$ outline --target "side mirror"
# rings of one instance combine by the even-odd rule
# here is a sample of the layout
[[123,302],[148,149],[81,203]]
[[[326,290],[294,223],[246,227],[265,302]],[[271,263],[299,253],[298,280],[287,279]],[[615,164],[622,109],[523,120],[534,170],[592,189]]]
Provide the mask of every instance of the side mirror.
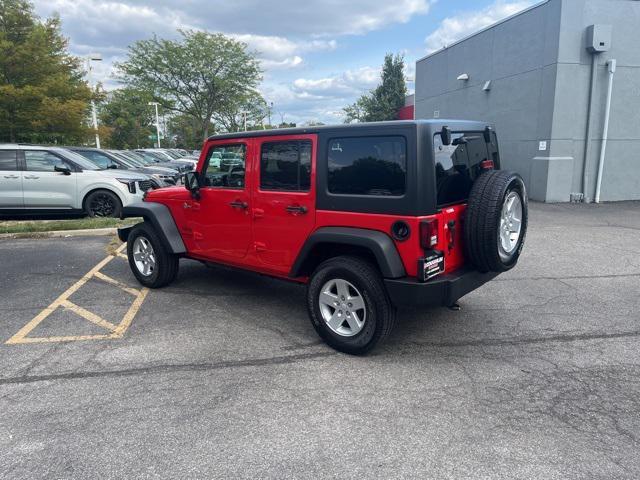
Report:
[[115,163],[110,163],[107,168],[110,169],[117,169],[120,167]]
[[65,175],[69,175],[72,173],[71,172],[70,168],[66,165],[54,165],[54,171],[61,173],[62,173]]
[[447,126],[443,126],[441,131],[440,133],[443,145],[451,145],[452,137],[450,128]]
[[199,192],[201,187],[200,182],[199,174],[195,171],[190,171],[192,172],[187,172],[184,176],[184,182],[185,188],[191,192],[194,198],[199,198],[200,194]]
[[487,126],[484,130],[483,134],[485,143],[489,144],[492,143],[492,135],[493,129],[489,126]]

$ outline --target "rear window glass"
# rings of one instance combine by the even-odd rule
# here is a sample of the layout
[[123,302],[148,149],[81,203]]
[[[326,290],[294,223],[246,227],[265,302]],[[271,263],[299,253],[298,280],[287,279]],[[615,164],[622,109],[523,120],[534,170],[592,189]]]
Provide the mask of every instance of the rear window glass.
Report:
[[482,173],[480,163],[485,160],[492,158],[485,142],[482,132],[452,133],[452,145],[443,145],[440,133],[434,136],[435,167],[437,191],[437,205],[441,206],[467,200],[474,181]]
[[407,149],[405,137],[399,136],[379,136],[377,137],[355,137],[335,138],[330,140],[328,146],[328,189],[330,193],[338,194],[385,196],[404,196],[406,185],[407,157]]
[[17,171],[17,154],[15,150],[0,150],[0,171]]
[[283,142],[263,143],[261,151],[260,178],[260,189],[265,190],[290,191],[308,191],[310,187],[311,165],[311,141],[285,141]]

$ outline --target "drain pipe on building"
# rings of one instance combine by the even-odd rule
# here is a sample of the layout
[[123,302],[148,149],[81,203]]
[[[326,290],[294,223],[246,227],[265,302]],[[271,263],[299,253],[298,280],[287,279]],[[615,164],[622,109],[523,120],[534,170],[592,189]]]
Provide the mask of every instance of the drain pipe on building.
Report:
[[591,75],[589,91],[589,98],[587,108],[587,120],[585,136],[585,143],[583,163],[583,176],[582,183],[583,201],[586,203],[590,203],[590,199],[587,193],[590,190],[588,185],[589,171],[589,160],[591,149],[591,130],[593,105],[595,102],[595,97],[597,74],[597,66],[598,52],[592,52]]
[[608,132],[610,115],[611,101],[612,95],[613,79],[616,68],[616,59],[612,59],[607,62],[608,70],[608,87],[606,100],[604,124],[603,129],[603,133],[598,167],[595,197],[595,203],[599,203],[600,201],[601,186],[606,149],[608,137]]

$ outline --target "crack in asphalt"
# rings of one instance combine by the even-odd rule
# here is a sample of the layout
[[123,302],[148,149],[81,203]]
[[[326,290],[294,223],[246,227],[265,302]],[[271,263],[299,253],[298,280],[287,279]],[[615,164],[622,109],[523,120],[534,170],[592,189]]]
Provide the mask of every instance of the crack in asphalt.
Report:
[[24,376],[5,378],[0,379],[0,385],[24,384],[48,381],[109,377],[121,377],[162,373],[169,373],[185,371],[208,371],[241,367],[256,367],[272,365],[281,365],[294,363],[298,361],[334,356],[338,352],[315,352],[267,358],[251,359],[228,361],[224,361],[216,363],[194,363],[161,365],[115,370],[95,371],[73,372],[57,374]]
[[446,348],[463,347],[486,346],[520,345],[527,344],[535,344],[551,342],[567,342],[591,340],[601,340],[634,337],[640,336],[640,331],[632,331],[630,332],[621,332],[608,334],[604,333],[568,334],[552,335],[541,337],[532,337],[516,338],[471,340],[458,342],[420,342],[416,341],[410,342],[414,345],[427,347]]

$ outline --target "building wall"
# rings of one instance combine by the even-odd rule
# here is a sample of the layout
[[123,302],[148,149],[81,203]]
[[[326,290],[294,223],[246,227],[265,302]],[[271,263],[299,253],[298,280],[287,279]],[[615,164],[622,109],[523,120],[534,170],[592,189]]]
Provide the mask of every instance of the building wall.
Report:
[[[532,198],[547,201],[569,201],[570,192],[582,192],[582,171],[591,58],[584,46],[586,26],[595,23],[613,24],[613,49],[599,57],[598,84],[592,118],[593,138],[589,166],[590,182],[588,192],[593,190],[601,140],[603,110],[606,91],[606,60],[617,55],[619,69],[615,77],[610,133],[602,190],[602,200],[640,198],[640,165],[638,140],[640,125],[640,76],[640,50],[638,32],[640,24],[640,0],[549,0],[419,61],[416,66],[415,118],[460,118],[479,119],[495,124],[500,142],[503,167],[518,171],[525,179]],[[469,74],[469,81],[456,80],[462,72]],[[483,85],[491,80],[490,90],[484,92]],[[546,149],[541,150],[540,142],[546,142]]]

